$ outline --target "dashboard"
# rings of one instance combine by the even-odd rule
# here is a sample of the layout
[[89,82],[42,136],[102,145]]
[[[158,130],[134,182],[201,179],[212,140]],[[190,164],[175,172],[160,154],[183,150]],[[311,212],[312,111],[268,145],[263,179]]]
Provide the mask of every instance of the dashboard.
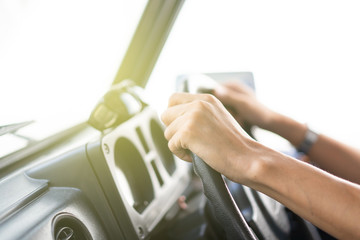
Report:
[[64,144],[63,149],[68,149],[69,145],[74,146],[74,142],[82,144],[57,156],[52,149],[42,157],[36,156],[38,163],[16,172],[0,181],[0,196],[7,196],[0,203],[0,235],[2,239],[74,239],[63,237],[70,235],[79,239],[146,239],[164,217],[171,210],[177,212],[177,201],[189,185],[191,176],[190,172],[191,168],[189,164],[181,161],[171,154],[167,147],[167,142],[163,135],[163,127],[155,111],[149,107],[111,131],[101,134],[88,126],[73,139],[69,139]]
[[[149,1],[110,89],[93,113],[95,117],[84,123],[54,135],[52,140],[46,139],[10,156],[1,169],[0,174],[0,239],[52,239],[56,240],[89,239],[225,239],[226,236],[202,191],[201,182],[193,173],[191,164],[181,161],[170,152],[163,134],[163,127],[156,112],[133,95],[136,91],[130,87],[125,90],[115,88],[131,78],[136,86],[145,86],[182,5],[183,1],[171,0],[156,0]],[[258,239],[288,239],[297,234],[297,239],[318,239],[313,226],[290,212],[281,204],[249,188],[227,181],[229,188],[234,200]],[[254,89],[253,77],[251,73],[216,73],[205,75],[219,82],[226,80],[240,80]],[[186,82],[189,76],[183,75],[177,79],[177,87],[183,91],[190,89]],[[156,85],[155,94],[163,90],[161,85]],[[100,120],[107,120],[103,128]],[[245,130],[250,130],[250,126],[244,126]]]
[[[134,230],[140,238],[146,237],[174,204],[190,183],[190,165],[178,160],[169,150],[167,146],[167,142],[164,137],[162,124],[160,122],[155,111],[148,107],[139,114],[121,125],[103,137],[101,142],[89,144],[88,149],[91,163],[92,163],[112,207],[117,209],[121,204],[126,211],[113,211],[117,213],[125,212],[128,216]],[[104,154],[105,161],[99,161],[92,152],[99,151],[99,146]],[[118,214],[118,221],[122,221],[124,217],[122,214]]]
[[[164,128],[155,110],[146,104],[141,104],[141,108],[131,114],[121,123],[111,128],[100,131],[84,123],[72,136],[24,159],[25,164],[0,180],[0,196],[5,196],[0,203],[0,239],[86,239],[225,239],[226,235],[214,213],[212,206],[203,193],[200,180],[193,173],[191,164],[180,160],[170,152],[164,134]],[[295,233],[305,239],[319,239],[313,226],[287,211],[284,206],[272,199],[245,186],[225,180],[236,204],[251,228],[259,239],[289,239],[295,232],[292,226],[297,225]],[[254,89],[252,73],[205,74],[220,83],[223,79],[231,79],[243,82]],[[133,101],[124,101],[124,109],[131,109],[129,103],[140,100],[130,87],[125,91],[111,92],[115,97],[130,93]],[[184,75],[178,78],[178,87],[188,87],[189,77]],[[105,112],[106,102],[101,101],[98,109]]]

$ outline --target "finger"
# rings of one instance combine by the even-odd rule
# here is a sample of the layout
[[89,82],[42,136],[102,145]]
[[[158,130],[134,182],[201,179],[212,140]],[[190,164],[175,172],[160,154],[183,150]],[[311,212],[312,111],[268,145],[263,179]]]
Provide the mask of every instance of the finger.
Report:
[[190,157],[189,151],[184,145],[183,147],[182,141],[181,143],[182,138],[181,134],[178,132],[169,140],[168,145],[168,146],[171,152],[181,159],[190,162],[192,161],[191,155]]
[[196,100],[200,100],[208,102],[213,103],[217,100],[216,99],[213,95],[209,94],[199,94],[181,93],[175,93],[170,97],[168,106],[170,107],[173,106],[188,103],[192,102]]
[[161,117],[162,122],[167,126],[169,126],[174,120],[183,115],[190,109],[189,103],[185,104],[179,105],[177,105],[170,107],[164,111]]
[[167,140],[169,140],[174,136],[176,132],[180,130],[180,129],[186,127],[183,125],[187,124],[185,122],[185,117],[186,116],[182,115],[171,122],[165,130],[164,135]]

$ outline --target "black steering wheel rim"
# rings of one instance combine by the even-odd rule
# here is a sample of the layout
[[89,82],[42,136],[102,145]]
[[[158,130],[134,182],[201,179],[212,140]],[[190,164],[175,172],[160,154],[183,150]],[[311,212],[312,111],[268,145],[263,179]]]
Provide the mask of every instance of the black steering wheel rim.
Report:
[[236,204],[221,174],[213,169],[199,157],[195,154],[191,153],[195,173],[198,175],[202,182],[204,193],[214,210],[215,216],[225,232],[228,240],[233,239],[256,240],[257,238],[245,220],[242,214]]

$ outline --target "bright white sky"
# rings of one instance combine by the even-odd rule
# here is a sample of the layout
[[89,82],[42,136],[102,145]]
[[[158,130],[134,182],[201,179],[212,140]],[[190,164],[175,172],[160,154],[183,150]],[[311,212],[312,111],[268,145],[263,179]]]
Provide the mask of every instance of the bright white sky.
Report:
[[40,138],[76,123],[86,121],[96,103],[110,86],[119,67],[123,56],[144,8],[146,0],[129,1],[109,0],[104,1],[72,0],[57,1],[41,0],[0,0],[0,79],[1,85],[0,104],[1,108],[0,119],[0,125],[31,120],[37,120],[28,130],[36,138]]
[[[360,73],[359,69],[360,63],[360,3],[355,0],[304,0],[300,1],[278,0],[271,1],[265,0],[187,0],[151,78],[148,90],[151,100],[160,110],[165,108],[168,97],[174,89],[173,84],[177,75],[187,73],[242,71],[254,72],[258,96],[267,106],[311,125],[314,129],[356,146],[360,147],[358,137],[360,133],[360,116],[357,105],[360,101],[359,87]],[[96,1],[0,0],[0,81],[1,85],[0,104],[0,124],[36,119],[35,127],[39,137],[75,122],[86,120],[93,107],[112,82],[136,23],[144,6],[144,1]]]
[[[86,121],[95,105],[110,86],[114,78],[131,37],[146,4],[145,0],[128,1],[120,0],[93,1],[85,0],[63,0],[59,1],[47,0],[0,0],[0,81],[1,85],[0,104],[0,125],[35,120],[35,123],[26,128],[20,130],[19,133],[35,139],[41,139],[73,125]],[[0,157],[12,151],[25,146],[26,140],[10,135],[0,137]]]
[[[358,104],[360,103],[360,43],[360,2],[345,0],[305,0],[299,1],[277,0],[272,1],[262,0],[227,0],[223,1],[195,0],[186,2],[151,79],[152,82],[163,81],[172,86],[173,80],[178,74],[205,72],[250,71],[254,73],[258,96],[262,102],[274,109],[309,125],[319,131],[360,148],[360,125],[360,116]],[[166,101],[159,100],[156,105],[166,106]]]

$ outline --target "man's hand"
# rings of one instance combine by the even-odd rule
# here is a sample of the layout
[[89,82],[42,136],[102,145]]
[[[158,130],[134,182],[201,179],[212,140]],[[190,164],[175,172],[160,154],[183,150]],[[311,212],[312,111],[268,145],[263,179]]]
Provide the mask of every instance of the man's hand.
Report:
[[234,117],[240,124],[245,122],[254,125],[258,126],[265,129],[268,129],[273,117],[274,113],[269,109],[257,100],[253,91],[245,85],[233,82],[229,82],[222,85],[214,90],[214,94],[223,104],[229,108]]
[[[358,222],[360,215],[360,185],[338,178],[331,174],[270,149],[251,139],[221,103],[218,99],[211,95],[205,94],[198,95],[183,93],[177,93],[170,98],[169,107],[162,115],[163,122],[168,126],[165,132],[165,136],[169,141],[169,147],[172,152],[184,160],[191,161],[188,150],[195,153],[217,171],[234,181],[248,186],[264,193],[282,203],[297,214],[338,238],[343,239],[360,239],[360,233]],[[273,113],[258,102],[252,94],[239,86],[228,84],[224,89],[224,96],[218,89],[215,93],[224,103],[232,106],[243,119],[265,129],[270,117],[273,131],[296,145],[300,140],[307,127],[287,117],[277,114],[273,122]],[[358,152],[351,149],[342,144],[320,135],[318,142],[313,147],[310,157],[314,156],[335,163],[336,170],[342,172],[348,179],[352,177],[358,179],[358,172],[360,164]],[[225,93],[231,95],[226,97]]]
[[192,161],[188,151],[194,152],[216,170],[231,179],[238,182],[246,181],[247,175],[251,173],[251,168],[261,149],[260,145],[249,137],[218,99],[211,95],[207,94],[200,94],[176,93],[170,98],[168,109],[162,114],[162,121],[167,125],[165,136],[169,142],[169,147],[172,152],[180,158],[187,161]]

